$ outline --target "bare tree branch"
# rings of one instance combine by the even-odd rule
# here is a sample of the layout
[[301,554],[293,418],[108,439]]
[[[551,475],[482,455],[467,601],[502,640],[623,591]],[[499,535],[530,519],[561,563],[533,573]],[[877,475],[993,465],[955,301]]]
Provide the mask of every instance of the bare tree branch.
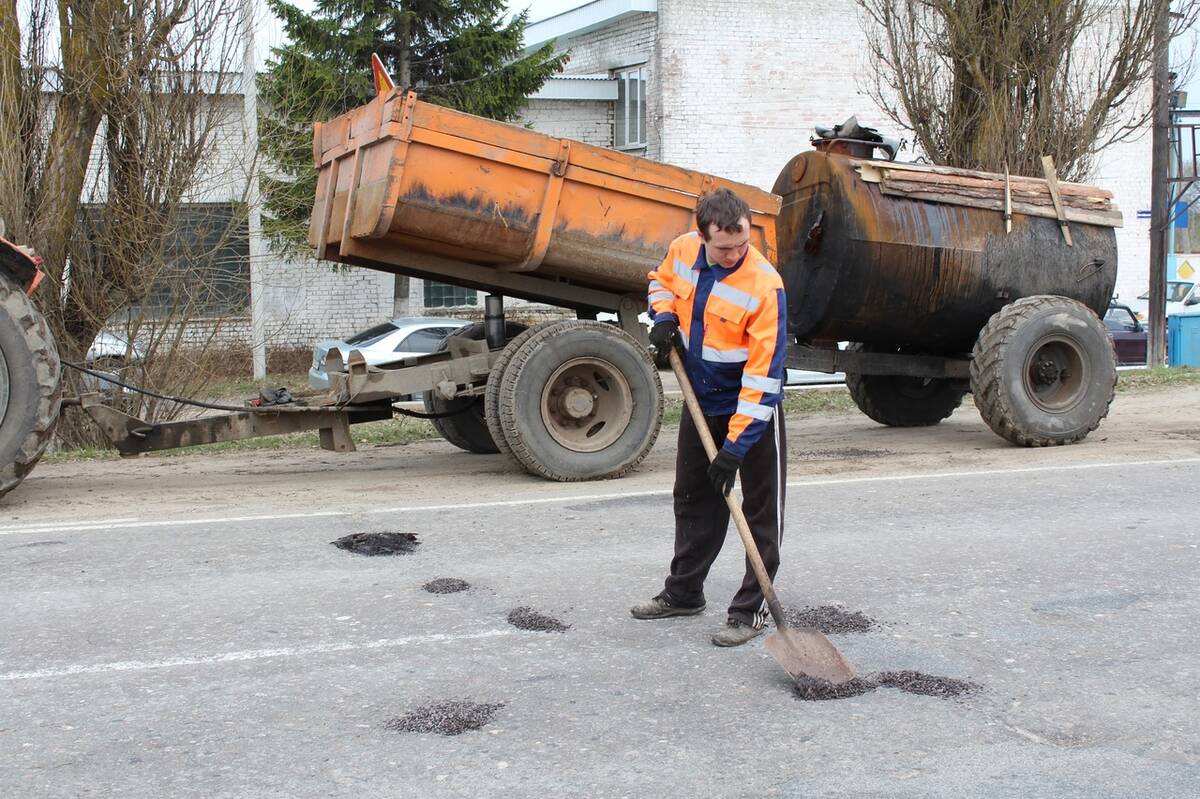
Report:
[[[867,33],[870,64],[869,93],[892,120],[911,132],[919,148],[936,163],[1001,172],[1006,164],[1017,174],[1040,174],[1041,155],[1052,155],[1065,180],[1087,179],[1096,155],[1109,145],[1141,134],[1151,111],[1146,95],[1152,64],[1154,21],[1171,0],[857,0]],[[1173,36],[1195,23],[1200,6],[1195,0],[1183,0],[1171,24]]]

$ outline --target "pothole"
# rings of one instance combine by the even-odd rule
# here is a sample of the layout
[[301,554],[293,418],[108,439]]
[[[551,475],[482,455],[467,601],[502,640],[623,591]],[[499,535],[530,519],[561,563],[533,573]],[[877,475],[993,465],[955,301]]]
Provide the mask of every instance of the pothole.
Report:
[[527,606],[511,609],[507,616],[508,623],[519,629],[531,631],[554,632],[562,633],[570,629],[569,625],[551,616],[540,613]]
[[492,720],[496,712],[504,707],[503,703],[480,703],[469,701],[445,701],[421,706],[403,715],[385,722],[385,728],[392,731],[410,733],[434,733],[447,736],[457,735],[482,728]]
[[375,533],[357,533],[345,536],[329,543],[339,548],[347,551],[366,556],[381,556],[411,554],[419,545],[416,534],[384,531]]
[[455,578],[438,578],[428,582],[423,585],[423,589],[429,593],[438,594],[447,594],[465,591],[471,587],[467,581]]
[[848,633],[865,633],[877,626],[877,622],[859,611],[853,611],[837,606],[826,605],[815,607],[806,607],[802,609],[785,609],[784,616],[790,627],[815,627],[825,634]]
[[884,672],[856,677],[840,685],[835,685],[825,680],[803,676],[795,682],[793,689],[797,699],[808,701],[817,701],[841,699],[862,695],[880,687],[889,687],[913,694],[948,699],[966,695],[982,689],[980,684],[967,680],[925,674],[917,671],[905,670],[901,671]]

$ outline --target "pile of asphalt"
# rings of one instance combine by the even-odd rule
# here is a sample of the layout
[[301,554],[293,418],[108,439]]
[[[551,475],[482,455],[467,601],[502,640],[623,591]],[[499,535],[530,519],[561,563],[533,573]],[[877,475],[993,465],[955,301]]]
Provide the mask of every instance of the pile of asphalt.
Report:
[[877,688],[877,683],[869,677],[855,677],[848,681],[839,685],[835,685],[823,679],[802,675],[795,682],[793,690],[797,698],[806,701],[816,701],[847,698],[861,695],[869,692]]
[[503,703],[486,704],[467,701],[444,701],[419,707],[402,716],[387,721],[384,726],[391,731],[411,733],[434,733],[447,736],[458,735],[468,731],[477,730],[489,723],[497,711],[504,707]]
[[554,632],[562,633],[570,629],[569,625],[553,617],[538,612],[527,606],[522,606],[513,609],[508,613],[507,618],[508,623],[519,629],[531,631]]
[[850,611],[842,607],[825,605],[816,607],[806,607],[802,609],[785,609],[784,618],[791,627],[814,627],[826,634],[851,633],[864,633],[877,626],[877,622],[859,611]]
[[345,536],[329,543],[339,548],[357,554],[368,556],[379,556],[411,554],[419,544],[416,534],[385,531],[374,533],[357,533]]
[[438,578],[428,582],[423,585],[424,590],[430,593],[437,594],[447,594],[465,591],[471,587],[467,581],[455,578]]
[[880,686],[897,688],[908,693],[943,698],[953,698],[974,692],[982,688],[979,684],[966,680],[931,675],[909,670],[885,672],[876,675]]
[[798,699],[808,701],[818,701],[849,698],[867,693],[879,687],[892,687],[908,693],[946,699],[959,697],[980,690],[982,686],[971,681],[927,674],[909,670],[884,672],[856,677],[840,685],[834,685],[826,680],[804,676],[796,680],[793,691]]

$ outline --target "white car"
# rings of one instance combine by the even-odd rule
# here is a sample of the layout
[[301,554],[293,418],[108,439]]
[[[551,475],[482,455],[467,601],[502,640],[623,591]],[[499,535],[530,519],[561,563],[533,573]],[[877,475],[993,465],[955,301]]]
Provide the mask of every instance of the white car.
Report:
[[[1200,284],[1190,281],[1167,281],[1166,288],[1166,316],[1176,314],[1191,306],[1200,305]],[[1141,322],[1148,320],[1149,291],[1127,304]],[[1118,301],[1115,296],[1113,302]]]
[[100,374],[85,373],[81,375],[81,383],[87,390],[103,392],[107,395],[119,387],[111,380],[139,383],[136,368],[145,360],[145,353],[137,343],[132,343],[124,337],[103,329],[96,335],[85,357],[86,366]]
[[373,326],[342,340],[323,340],[314,345],[312,366],[309,371],[309,383],[316,390],[327,390],[330,383],[325,370],[326,354],[333,348],[339,349],[344,359],[351,350],[358,350],[364,357],[367,364],[373,366],[397,361],[433,352],[447,336],[470,323],[464,320],[439,317],[398,318]]

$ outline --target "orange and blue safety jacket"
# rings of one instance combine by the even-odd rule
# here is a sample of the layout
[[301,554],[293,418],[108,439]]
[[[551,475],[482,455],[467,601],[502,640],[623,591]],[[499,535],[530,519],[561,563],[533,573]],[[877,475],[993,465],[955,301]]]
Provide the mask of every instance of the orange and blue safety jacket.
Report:
[[686,353],[683,361],[705,416],[731,415],[723,448],[741,459],[762,435],[782,398],[786,350],[786,306],[782,279],[770,263],[753,246],[732,269],[708,263],[702,238],[694,231],[674,239],[662,264],[649,274],[648,299],[654,323],[670,319],[678,322]]

